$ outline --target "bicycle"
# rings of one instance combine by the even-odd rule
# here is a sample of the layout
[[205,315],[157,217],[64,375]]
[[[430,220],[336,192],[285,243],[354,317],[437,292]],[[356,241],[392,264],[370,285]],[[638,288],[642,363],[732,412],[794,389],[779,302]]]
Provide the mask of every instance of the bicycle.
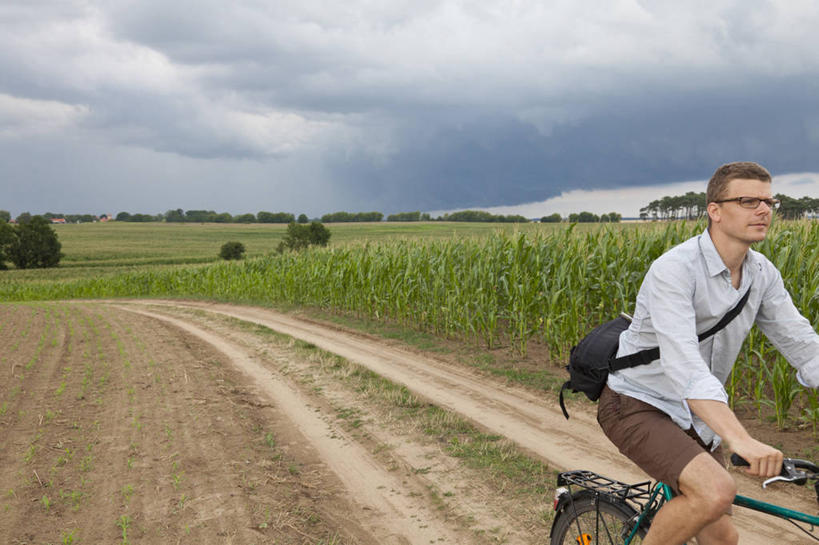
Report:
[[[641,543],[655,515],[667,500],[673,497],[672,489],[664,483],[647,481],[634,484],[628,484],[585,470],[573,470],[558,475],[554,506],[555,516],[550,535],[552,545],[629,545]],[[813,539],[819,542],[819,535],[813,532],[819,525],[819,517],[738,495],[732,504],[787,520]],[[766,480],[762,486],[767,487],[771,482],[783,481],[798,485],[813,481],[819,503],[819,466],[806,460],[785,458],[780,476]],[[740,466],[748,464],[734,453],[731,458],[732,464]]]

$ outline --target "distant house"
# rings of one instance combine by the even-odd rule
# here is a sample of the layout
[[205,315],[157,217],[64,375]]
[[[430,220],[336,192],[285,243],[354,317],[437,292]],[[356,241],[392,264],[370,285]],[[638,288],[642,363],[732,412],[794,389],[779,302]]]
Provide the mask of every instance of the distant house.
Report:
[[52,224],[66,224],[66,222],[65,218],[52,218],[51,221]]
[[99,217],[99,221],[102,222],[114,221],[114,217],[109,214],[101,214]]

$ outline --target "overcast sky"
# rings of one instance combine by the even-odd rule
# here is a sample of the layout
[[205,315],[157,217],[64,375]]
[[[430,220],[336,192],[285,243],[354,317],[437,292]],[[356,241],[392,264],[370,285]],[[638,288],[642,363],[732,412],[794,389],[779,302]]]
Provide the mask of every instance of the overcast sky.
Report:
[[[638,209],[676,183],[707,180],[718,165],[735,160],[761,161],[776,176],[799,174],[796,197],[819,195],[819,101],[819,2],[677,1],[393,0],[92,1],[2,0],[0,13],[0,208],[13,213],[156,213],[178,208],[232,212],[284,211],[315,216],[334,211],[426,211],[552,203],[580,194],[579,203],[611,210],[616,193]],[[532,215],[552,213],[542,204]]]

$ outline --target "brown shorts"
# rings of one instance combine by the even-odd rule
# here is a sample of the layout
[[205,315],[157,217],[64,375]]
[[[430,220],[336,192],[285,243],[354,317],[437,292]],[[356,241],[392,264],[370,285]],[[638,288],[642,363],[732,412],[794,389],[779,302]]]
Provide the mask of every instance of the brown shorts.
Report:
[[703,452],[711,454],[721,466],[725,466],[721,445],[712,451],[701,441],[692,428],[686,431],[673,422],[667,414],[649,404],[628,396],[619,394],[605,386],[599,400],[597,419],[604,432],[623,454],[634,462],[653,479],[666,483],[679,493],[678,480],[683,469],[694,457]]

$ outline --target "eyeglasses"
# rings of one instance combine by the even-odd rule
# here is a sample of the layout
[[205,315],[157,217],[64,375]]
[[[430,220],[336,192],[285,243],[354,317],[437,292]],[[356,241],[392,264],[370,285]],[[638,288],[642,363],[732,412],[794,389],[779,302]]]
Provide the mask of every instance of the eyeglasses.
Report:
[[748,209],[757,209],[759,205],[762,201],[771,209],[778,209],[780,205],[780,199],[768,198],[762,199],[754,197],[737,197],[734,198],[712,201],[716,203],[733,202],[735,201],[739,203],[741,207]]

